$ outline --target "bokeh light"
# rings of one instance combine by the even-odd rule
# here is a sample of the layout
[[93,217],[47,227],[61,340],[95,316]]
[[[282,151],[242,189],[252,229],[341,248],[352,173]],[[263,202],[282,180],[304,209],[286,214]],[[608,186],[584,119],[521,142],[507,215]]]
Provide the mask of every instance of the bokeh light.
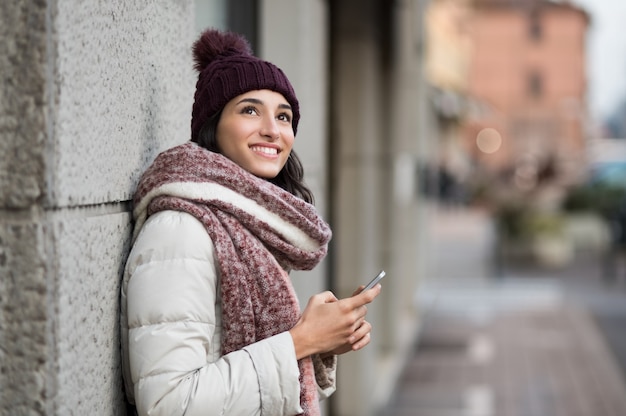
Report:
[[500,148],[502,144],[502,138],[500,134],[496,129],[492,128],[483,128],[477,135],[476,140],[476,144],[480,151],[487,154],[491,154],[497,152]]

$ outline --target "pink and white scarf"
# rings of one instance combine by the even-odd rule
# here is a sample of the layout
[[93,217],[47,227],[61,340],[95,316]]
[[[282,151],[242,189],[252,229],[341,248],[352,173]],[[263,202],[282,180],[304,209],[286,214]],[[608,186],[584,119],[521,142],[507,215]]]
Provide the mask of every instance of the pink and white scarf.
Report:
[[[286,270],[296,269],[310,270],[324,258],[332,232],[313,206],[265,180],[252,175],[224,156],[207,150],[192,142],[188,142],[161,153],[141,177],[134,199],[135,237],[148,216],[162,210],[184,211],[194,216],[204,224],[214,244],[221,273],[222,313],[223,336],[221,349],[223,354],[240,349],[252,343],[291,329],[299,319],[300,311],[297,298]],[[331,365],[331,361],[307,358],[299,360],[301,390],[300,401],[305,415],[319,415],[316,379],[323,389],[325,384],[332,383],[324,367]]]

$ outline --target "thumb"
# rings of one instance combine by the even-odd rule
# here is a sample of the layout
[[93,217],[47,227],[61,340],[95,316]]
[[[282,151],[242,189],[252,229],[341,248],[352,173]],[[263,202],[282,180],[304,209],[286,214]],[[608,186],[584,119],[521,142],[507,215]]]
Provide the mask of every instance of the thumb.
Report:
[[365,285],[360,285],[352,294],[352,296],[354,296],[362,292],[365,287]]

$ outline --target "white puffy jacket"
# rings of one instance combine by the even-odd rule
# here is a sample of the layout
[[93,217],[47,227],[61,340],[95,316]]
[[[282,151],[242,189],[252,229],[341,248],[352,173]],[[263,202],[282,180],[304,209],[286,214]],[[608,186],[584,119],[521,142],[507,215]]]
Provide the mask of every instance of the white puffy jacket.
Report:
[[[123,368],[127,394],[131,402],[135,402],[139,415],[292,415],[302,412],[299,402],[299,371],[292,339],[289,332],[284,332],[223,356],[220,352],[221,338],[221,318],[219,284],[219,267],[215,257],[214,246],[204,226],[193,216],[182,212],[162,211],[148,218],[136,240],[127,261],[122,288],[121,306],[122,310],[121,325]],[[319,391],[323,399],[334,392],[335,385]]]

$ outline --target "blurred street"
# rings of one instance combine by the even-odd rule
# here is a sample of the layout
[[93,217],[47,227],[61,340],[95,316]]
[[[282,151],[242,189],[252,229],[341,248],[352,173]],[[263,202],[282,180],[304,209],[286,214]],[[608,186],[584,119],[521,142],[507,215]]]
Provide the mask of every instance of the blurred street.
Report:
[[380,416],[626,416],[626,280],[622,277],[609,285],[602,281],[600,262],[596,258],[579,255],[569,266],[558,270],[504,267],[499,277],[494,277],[492,265],[493,228],[489,218],[483,212],[460,209],[440,210],[432,223],[432,272],[420,287],[418,301],[424,315],[424,323],[412,358],[407,365],[390,403]]

